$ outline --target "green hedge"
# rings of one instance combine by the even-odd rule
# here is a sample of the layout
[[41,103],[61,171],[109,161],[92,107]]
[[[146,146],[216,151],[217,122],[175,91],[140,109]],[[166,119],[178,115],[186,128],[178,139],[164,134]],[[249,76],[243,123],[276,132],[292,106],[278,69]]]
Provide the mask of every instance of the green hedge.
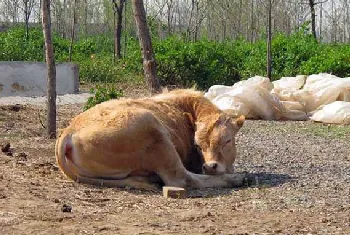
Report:
[[[196,86],[204,90],[214,84],[221,84],[230,85],[237,81],[256,75],[266,75],[266,42],[263,40],[253,43],[241,40],[218,42],[203,40],[196,42],[185,42],[182,38],[172,37],[165,40],[154,39],[153,43],[159,77],[163,85]],[[298,74],[311,74],[325,72],[344,77],[350,76],[350,44],[331,44],[319,43],[313,39],[311,35],[305,33],[301,30],[290,36],[279,34],[274,35],[272,44],[273,64],[273,79],[278,79],[283,76],[294,76]],[[126,57],[113,63],[113,40],[112,35],[101,35],[93,37],[83,38],[74,43],[72,60],[80,65],[80,76],[83,81],[96,82],[105,82],[124,81],[133,77],[138,77],[142,72],[142,58],[137,40],[128,35]],[[14,28],[8,31],[0,33],[0,60],[7,61],[44,61],[44,42],[41,29],[31,27],[28,41],[26,40],[23,28]],[[54,41],[55,57],[58,62],[68,61],[69,40],[61,38],[58,34],[54,34]]]

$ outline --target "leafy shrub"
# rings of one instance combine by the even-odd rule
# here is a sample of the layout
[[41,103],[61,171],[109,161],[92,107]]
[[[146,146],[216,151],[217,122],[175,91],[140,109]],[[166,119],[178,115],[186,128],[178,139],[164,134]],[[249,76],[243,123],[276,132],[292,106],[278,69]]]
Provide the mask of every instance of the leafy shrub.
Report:
[[[6,32],[0,33],[0,52],[0,60],[9,61],[44,61],[44,42],[42,30],[38,28],[30,28],[29,33],[28,39],[26,39],[24,30],[21,26],[21,28],[14,28]],[[61,38],[55,34],[53,36],[53,43],[55,52],[55,56],[57,61],[64,61],[62,60],[69,56],[63,57],[64,54],[68,55],[69,41]]]
[[91,89],[91,93],[94,93],[94,96],[89,98],[87,102],[84,107],[84,110],[86,110],[92,107],[105,101],[107,101],[111,99],[117,99],[123,96],[123,91],[119,89],[120,90],[117,89],[113,86],[97,86],[96,89]]
[[231,84],[240,79],[237,69],[237,64],[235,56],[230,53],[235,53],[230,46],[214,42],[204,41],[186,43],[182,40],[175,38],[171,38],[164,41],[158,42],[155,43],[155,51],[158,71],[158,75],[161,80],[162,85],[172,85],[189,86],[196,85],[200,88],[203,89],[207,88],[213,84]]
[[313,35],[306,34],[301,31],[296,33],[288,37],[288,36],[280,34],[275,37],[272,44],[273,52],[273,66],[272,66],[274,70],[273,75],[274,78],[279,78],[282,76],[288,76],[297,75],[300,71],[300,67],[303,62],[307,61],[311,58],[316,54],[320,47],[316,40],[311,36]]
[[[205,40],[194,42],[188,42],[183,38],[170,37],[165,40],[153,39],[154,50],[157,63],[158,73],[162,85],[175,85],[185,87],[196,85],[201,89],[205,89],[215,84],[231,85],[235,82],[256,75],[266,75],[266,41],[262,40],[252,43],[242,39],[232,41],[216,42]],[[306,75],[323,72],[327,72],[342,77],[350,76],[350,45],[344,44],[331,45],[331,44],[319,43],[313,39],[306,28],[302,27],[300,31],[288,36],[281,34],[274,35],[272,43],[272,52],[273,60],[272,79],[278,79],[283,76],[294,76],[301,73]],[[116,82],[121,81],[128,82],[134,78],[138,78],[143,73],[141,52],[138,41],[134,37],[128,36],[125,58],[113,62],[113,35],[97,35],[99,36],[81,38],[74,43],[72,60],[79,65],[81,81],[90,82]],[[0,32],[0,60],[7,61],[44,61],[44,42],[41,28],[29,28],[29,39],[25,39],[25,30],[21,27],[11,29],[5,32]],[[56,62],[68,61],[69,41],[54,33],[53,38]]]
[[317,73],[322,72],[330,73],[342,77],[350,77],[350,45],[333,45],[328,47],[323,46],[323,48],[318,50],[318,52],[312,57],[308,60],[303,62],[300,67],[300,73],[309,74]]
[[106,57],[102,57],[96,58],[93,55],[91,58],[80,61],[79,66],[80,79],[83,81],[90,82],[112,82],[117,80],[119,74],[118,73],[118,69],[113,64],[113,62],[111,58]]

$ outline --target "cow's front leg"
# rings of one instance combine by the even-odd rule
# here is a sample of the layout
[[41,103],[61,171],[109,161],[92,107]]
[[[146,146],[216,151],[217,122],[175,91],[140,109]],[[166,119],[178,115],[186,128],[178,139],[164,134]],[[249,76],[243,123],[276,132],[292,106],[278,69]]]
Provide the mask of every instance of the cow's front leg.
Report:
[[208,175],[196,174],[189,171],[185,168],[171,140],[164,135],[162,139],[153,146],[152,147],[152,151],[149,163],[151,168],[147,169],[148,170],[155,172],[160,176],[166,186],[173,186],[189,188],[201,188],[240,187],[244,185],[247,177],[247,173],[238,173],[218,175]]
[[247,184],[249,177],[247,173],[238,173],[219,175],[204,175],[194,174],[190,172],[188,172],[187,179],[187,185],[188,187],[197,188],[218,188],[222,187],[227,188],[237,187],[241,187]]

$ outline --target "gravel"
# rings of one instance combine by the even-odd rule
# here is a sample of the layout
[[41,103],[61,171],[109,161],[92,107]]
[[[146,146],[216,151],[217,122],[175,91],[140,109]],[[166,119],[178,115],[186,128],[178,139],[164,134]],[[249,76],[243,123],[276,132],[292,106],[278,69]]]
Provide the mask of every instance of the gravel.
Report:
[[350,143],[348,139],[330,138],[315,136],[312,132],[306,133],[302,131],[308,126],[317,125],[323,125],[310,122],[284,122],[262,121],[248,121],[243,131],[239,133],[237,143],[239,147],[238,154],[240,157],[236,163],[236,170],[241,171],[245,170],[254,174],[258,182],[258,187],[280,187],[284,189],[274,196],[274,199],[281,200],[290,206],[295,205],[311,208],[324,207],[326,203],[337,208],[350,207]]

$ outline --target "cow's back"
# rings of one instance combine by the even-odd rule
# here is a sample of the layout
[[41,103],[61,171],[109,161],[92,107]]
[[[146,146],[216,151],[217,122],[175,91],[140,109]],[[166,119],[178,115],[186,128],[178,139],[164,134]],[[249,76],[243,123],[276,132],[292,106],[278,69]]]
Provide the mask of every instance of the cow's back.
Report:
[[[158,120],[160,124],[159,128],[163,128],[167,131],[179,154],[182,159],[185,159],[191,150],[193,143],[194,130],[193,124],[184,111],[177,105],[170,101],[164,100],[155,100],[151,98],[145,98],[143,99],[130,99],[112,100],[99,104],[76,116],[71,122],[66,131],[73,133],[78,132],[82,129],[91,128],[95,129],[96,126],[111,128],[123,129],[131,125],[134,125],[132,120],[129,119],[133,114],[141,110],[146,110],[154,116]],[[145,125],[150,125],[146,122],[145,120]],[[108,123],[113,123],[113,125],[109,125]],[[143,120],[137,119],[142,122]]]

